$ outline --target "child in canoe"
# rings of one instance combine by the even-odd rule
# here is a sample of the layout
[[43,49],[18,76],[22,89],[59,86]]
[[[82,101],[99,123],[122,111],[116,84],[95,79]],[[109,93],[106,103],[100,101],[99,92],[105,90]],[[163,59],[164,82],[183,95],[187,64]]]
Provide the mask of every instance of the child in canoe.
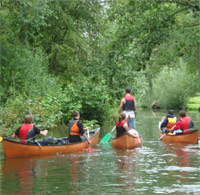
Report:
[[119,137],[125,133],[126,133],[132,137],[139,137],[139,133],[134,129],[129,129],[129,127],[127,122],[128,118],[127,120],[125,113],[120,113],[118,120],[116,122],[116,127],[117,135],[115,136]]

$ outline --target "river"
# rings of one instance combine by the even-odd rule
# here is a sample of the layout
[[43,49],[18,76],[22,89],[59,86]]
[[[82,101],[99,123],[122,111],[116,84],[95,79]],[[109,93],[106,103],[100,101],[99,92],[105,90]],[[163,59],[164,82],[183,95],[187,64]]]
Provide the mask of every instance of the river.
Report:
[[[106,144],[99,144],[93,147],[94,152],[89,153],[85,151],[79,153],[67,155],[60,155],[41,157],[6,159],[3,157],[2,144],[0,146],[0,193],[3,194],[111,194],[115,193],[120,194],[143,194],[147,195],[156,194],[171,194],[175,195],[192,194],[200,194],[200,143],[196,145],[164,144],[158,140],[158,121],[167,113],[163,111],[154,112],[145,110],[140,110],[136,116],[136,123],[137,129],[142,136],[143,140],[143,147],[131,150],[119,150],[113,149],[110,143]],[[102,137],[113,128],[114,124],[108,122],[102,126],[101,137]],[[200,128],[200,113],[186,113],[192,116],[196,127]]]

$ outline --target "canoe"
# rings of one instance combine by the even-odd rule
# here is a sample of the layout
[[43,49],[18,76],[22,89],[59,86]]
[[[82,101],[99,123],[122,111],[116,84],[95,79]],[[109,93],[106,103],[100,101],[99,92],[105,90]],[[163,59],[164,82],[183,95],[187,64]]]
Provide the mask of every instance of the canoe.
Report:
[[132,137],[125,133],[126,134],[121,135],[123,136],[118,137],[114,136],[116,137],[112,137],[112,146],[116,148],[125,149],[131,149],[139,147],[143,146],[142,145],[142,139],[141,137],[135,138]]
[[[161,140],[167,143],[181,143],[194,144],[198,144],[198,140],[199,132],[198,130],[195,130],[187,134],[173,135],[167,135],[169,134],[164,135],[159,129],[159,134],[160,140]],[[162,136],[164,137],[161,137]]]
[[[41,156],[48,155],[63,154],[72,153],[86,149],[89,147],[87,141],[73,143],[69,143],[65,145],[51,145],[45,146],[33,145],[29,145],[15,141],[4,138],[2,142],[3,144],[3,148],[4,156],[7,158],[19,157],[34,156]],[[100,131],[100,128],[96,128],[98,129],[91,130],[89,133],[89,134],[91,145],[92,146],[98,143]]]

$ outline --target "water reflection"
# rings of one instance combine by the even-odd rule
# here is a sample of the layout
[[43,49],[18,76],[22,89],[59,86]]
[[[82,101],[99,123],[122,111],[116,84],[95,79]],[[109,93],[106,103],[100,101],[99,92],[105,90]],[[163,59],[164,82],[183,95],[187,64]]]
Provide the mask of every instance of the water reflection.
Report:
[[118,168],[118,170],[120,173],[117,183],[120,184],[120,185],[124,190],[121,191],[124,193],[128,191],[131,192],[135,187],[134,178],[136,178],[137,177],[136,170],[139,154],[139,149],[126,150],[122,150],[115,148],[112,149],[115,150],[115,163]]
[[[2,146],[0,146],[1,153],[0,162],[1,166],[0,177],[1,183],[0,190],[1,194],[92,194],[138,194],[136,195],[151,194],[194,194],[196,195],[200,193],[200,144],[196,145],[190,145],[166,144],[158,141],[158,122],[167,112],[159,112],[155,113],[144,111],[146,112],[138,112],[136,121],[138,130],[142,136],[144,142],[142,149],[122,150],[112,148],[111,143],[99,144],[95,147],[93,153],[88,153],[88,151],[83,151],[79,153],[67,155],[59,155],[44,157],[8,159],[2,159]],[[102,138],[113,126],[113,122],[109,127],[106,125],[102,132]],[[199,121],[199,114],[194,125]]]
[[[2,184],[2,188],[6,187],[6,191],[10,194],[16,194],[14,193],[21,194],[32,194],[32,190],[34,185],[35,173],[34,168],[35,170],[36,163],[35,165],[35,161],[31,161],[30,159],[5,159],[2,168],[3,177]],[[11,179],[15,185],[15,187],[12,186],[12,189],[7,186]],[[17,190],[15,191],[17,192],[13,192],[13,189]]]

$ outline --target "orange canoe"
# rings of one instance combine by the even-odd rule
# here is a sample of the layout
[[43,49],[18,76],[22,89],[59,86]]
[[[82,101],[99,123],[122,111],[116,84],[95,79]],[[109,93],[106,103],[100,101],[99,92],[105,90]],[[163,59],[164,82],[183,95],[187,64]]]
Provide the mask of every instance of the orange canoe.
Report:
[[159,134],[160,140],[161,140],[167,143],[183,143],[194,144],[198,144],[198,140],[199,132],[198,130],[195,130],[187,134],[175,135],[171,135],[165,134],[167,135],[162,134],[160,130],[159,132]]
[[[2,142],[3,144],[3,150],[5,157],[9,158],[16,157],[36,156],[53,155],[58,154],[62,154],[71,153],[83,150],[88,148],[88,142],[86,141],[74,143],[69,143],[65,145],[57,145],[45,146],[33,145],[29,145],[22,143],[17,142],[12,140],[9,140],[4,138]],[[98,128],[89,132],[90,136],[91,145],[94,145],[98,143],[99,136],[100,132],[100,128]]]
[[142,145],[142,139],[141,137],[137,138],[134,138],[125,133],[125,134],[122,135],[122,136],[114,138],[112,138],[112,146],[117,148],[126,149],[131,149],[139,147],[143,146]]

